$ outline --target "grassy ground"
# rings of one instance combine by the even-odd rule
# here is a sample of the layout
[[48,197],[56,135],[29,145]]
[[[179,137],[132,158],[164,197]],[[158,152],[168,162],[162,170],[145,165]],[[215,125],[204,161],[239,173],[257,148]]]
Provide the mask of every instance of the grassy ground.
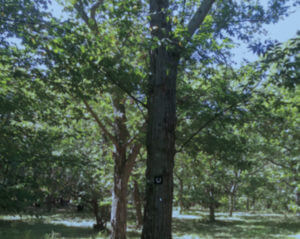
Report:
[[[290,215],[270,214],[255,214],[235,213],[233,217],[229,217],[221,213],[217,214],[217,222],[209,224],[206,220],[207,215],[199,211],[192,211],[185,215],[181,215],[175,211],[173,222],[173,233],[174,239],[180,238],[193,239],[215,239],[219,238],[238,239],[287,239],[300,238],[300,219],[295,216]],[[92,239],[109,238],[107,233],[101,234],[96,232],[91,228],[93,224],[93,219],[88,217],[83,214],[65,214],[55,214],[44,216],[38,219],[32,217],[0,216],[0,239],[59,239],[63,238],[68,239]],[[139,238],[140,231],[135,229],[131,223],[128,227],[128,238]]]

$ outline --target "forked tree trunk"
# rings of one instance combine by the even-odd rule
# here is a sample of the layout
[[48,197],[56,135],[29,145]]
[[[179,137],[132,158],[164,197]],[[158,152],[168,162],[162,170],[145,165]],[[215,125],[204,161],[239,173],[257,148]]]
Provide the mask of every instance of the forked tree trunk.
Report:
[[142,221],[142,203],[141,196],[139,191],[138,184],[136,180],[134,180],[134,188],[133,195],[134,203],[136,211],[136,224],[137,228],[141,227],[143,222]]
[[112,230],[111,239],[126,239],[127,215],[127,201],[128,181],[141,146],[140,144],[135,143],[129,144],[130,139],[130,135],[126,124],[127,122],[125,106],[125,100],[122,94],[116,91],[113,97],[113,102],[115,118],[114,127],[115,134],[115,138],[114,143],[115,151],[113,155],[114,161],[114,183],[112,197],[111,222]]

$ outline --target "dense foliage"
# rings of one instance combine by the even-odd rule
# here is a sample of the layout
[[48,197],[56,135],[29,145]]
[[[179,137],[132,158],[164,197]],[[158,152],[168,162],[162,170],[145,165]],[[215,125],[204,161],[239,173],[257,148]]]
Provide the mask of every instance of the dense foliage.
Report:
[[[54,18],[47,9],[47,1],[0,1],[0,207],[0,211],[27,212],[65,208],[72,210],[90,210],[96,218],[95,228],[104,230],[111,210],[112,238],[125,238],[127,214],[127,203],[135,207],[138,227],[142,224],[142,206],[149,196],[153,186],[143,175],[146,167],[145,156],[154,143],[149,143],[154,133],[146,130],[149,124],[153,126],[153,113],[164,114],[159,107],[151,108],[155,98],[154,84],[150,81],[163,63],[154,53],[161,51],[175,58],[177,83],[176,88],[176,122],[171,122],[170,130],[176,137],[174,152],[165,152],[175,157],[174,176],[174,202],[183,211],[197,205],[210,211],[209,220],[215,221],[215,210],[227,210],[231,215],[236,210],[265,210],[299,212],[300,200],[299,171],[300,167],[299,156],[299,124],[300,34],[284,43],[267,42],[256,44],[252,35],[263,32],[263,24],[276,22],[288,13],[288,1],[272,0],[267,9],[253,1],[217,1],[197,27],[193,26],[195,7],[210,1],[171,1],[166,12],[168,34],[153,27],[156,20],[153,16],[148,17],[148,3],[144,1],[61,1],[66,19]],[[231,49],[235,47],[235,38],[241,39],[260,55],[260,60],[237,67],[231,60]],[[147,177],[157,169],[148,160]],[[172,69],[165,69],[167,79],[172,73]],[[161,145],[156,145],[162,152],[169,151]],[[171,95],[170,90],[164,89],[166,95]]]

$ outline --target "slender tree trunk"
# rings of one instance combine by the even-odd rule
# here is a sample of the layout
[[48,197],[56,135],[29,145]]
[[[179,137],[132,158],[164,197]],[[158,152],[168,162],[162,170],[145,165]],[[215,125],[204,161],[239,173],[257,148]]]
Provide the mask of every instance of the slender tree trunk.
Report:
[[[142,239],[171,239],[172,208],[173,192],[173,172],[175,149],[176,102],[176,81],[179,56],[174,52],[167,51],[167,45],[171,43],[161,41],[161,45],[150,52],[150,57],[151,75],[149,81],[148,104],[148,118],[147,141],[147,166],[146,177],[147,181],[146,188],[146,204],[144,214],[144,225],[142,235]],[[169,3],[168,0],[151,0],[150,4],[152,36],[156,37],[160,40],[168,38],[171,29],[170,24],[167,20]]]
[[99,207],[97,197],[93,197],[91,202],[93,210],[94,215],[96,219],[96,224],[94,225],[94,229],[101,230],[105,229],[105,227],[104,223],[102,219],[102,215],[99,215]]
[[115,163],[114,166],[114,184],[112,196],[111,224],[112,228],[111,239],[126,239],[127,215],[127,201],[128,181],[137,157],[138,153],[140,149],[141,145],[133,142],[130,148],[128,143],[130,136],[126,124],[127,121],[125,107],[125,100],[123,95],[116,91],[113,97],[113,102],[115,118],[114,126],[115,136],[116,139],[114,143],[115,151],[113,155]]
[[210,203],[209,208],[209,221],[211,222],[215,222],[215,208],[214,203]]
[[229,216],[232,217],[233,215],[234,208],[235,206],[235,195],[234,194],[230,194],[230,203]]
[[256,198],[257,197],[253,196],[252,201],[252,206],[251,204],[252,210],[255,210]]
[[247,197],[246,206],[246,210],[249,211],[250,209],[250,200],[248,195]]
[[183,212],[184,207],[183,200],[183,180],[179,179],[179,178],[178,176],[179,182],[179,190],[178,194],[179,193],[178,197],[180,210],[180,214],[184,213]]
[[296,200],[294,201],[296,201],[296,205],[299,206],[300,206],[300,191],[297,191],[295,196]]
[[115,168],[118,166],[115,166],[114,179],[114,184],[112,198],[111,222],[112,229],[111,238],[112,239],[126,239],[127,217],[127,198],[128,178],[127,176],[121,168]]
[[114,154],[115,161],[114,174],[114,184],[112,196],[111,223],[112,229],[111,239],[126,239],[127,215],[127,201],[128,181],[136,158],[140,148],[140,145],[134,145],[132,148],[128,157],[126,157],[126,152],[125,148],[117,153]]
[[134,187],[133,196],[136,212],[136,218],[137,228],[141,227],[143,222],[142,221],[142,205],[141,198],[139,190],[137,181],[135,179],[134,181]]

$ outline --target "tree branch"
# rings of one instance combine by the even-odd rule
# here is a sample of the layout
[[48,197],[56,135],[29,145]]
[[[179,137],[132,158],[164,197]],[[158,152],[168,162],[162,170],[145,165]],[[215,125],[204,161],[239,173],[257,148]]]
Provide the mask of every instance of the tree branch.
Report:
[[193,35],[203,22],[205,18],[210,10],[215,0],[204,0],[188,24],[188,31],[191,37]]
[[90,11],[90,15],[94,22],[96,23],[95,14],[96,10],[103,4],[104,0],[100,0],[98,1],[91,7]]
[[[77,10],[79,14],[90,30],[95,32],[99,34],[97,24],[95,17],[95,13],[96,11],[100,6],[103,2],[105,0],[100,0],[93,5],[90,10],[90,18],[88,16],[84,9],[83,1],[79,0],[74,6],[76,10]],[[91,23],[90,19],[94,22]]]
[[96,10],[103,4],[104,0],[99,0],[91,7],[90,12],[90,17],[93,21],[94,24],[93,29],[95,31],[98,33],[99,33],[98,30],[98,26],[95,16]]
[[135,143],[132,147],[130,152],[127,158],[126,164],[125,166],[128,170],[129,174],[131,172],[137,157],[140,151],[142,145],[139,143]]
[[214,121],[224,113],[234,107],[238,105],[235,104],[233,105],[232,105],[228,107],[222,111],[218,113],[215,114],[212,118],[207,121],[195,132],[183,143],[181,145],[177,151],[176,149],[176,153],[181,152],[186,145],[198,134],[211,123]]
[[95,120],[100,128],[104,133],[106,136],[110,138],[115,145],[117,144],[117,142],[114,136],[110,133],[109,132],[103,124],[96,113],[94,111],[87,101],[84,98],[83,101],[88,111],[92,116]]
[[89,18],[84,9],[84,8],[83,4],[81,0],[80,0],[74,5],[75,9],[76,9],[83,20],[87,25],[88,26],[90,27],[89,20]]

